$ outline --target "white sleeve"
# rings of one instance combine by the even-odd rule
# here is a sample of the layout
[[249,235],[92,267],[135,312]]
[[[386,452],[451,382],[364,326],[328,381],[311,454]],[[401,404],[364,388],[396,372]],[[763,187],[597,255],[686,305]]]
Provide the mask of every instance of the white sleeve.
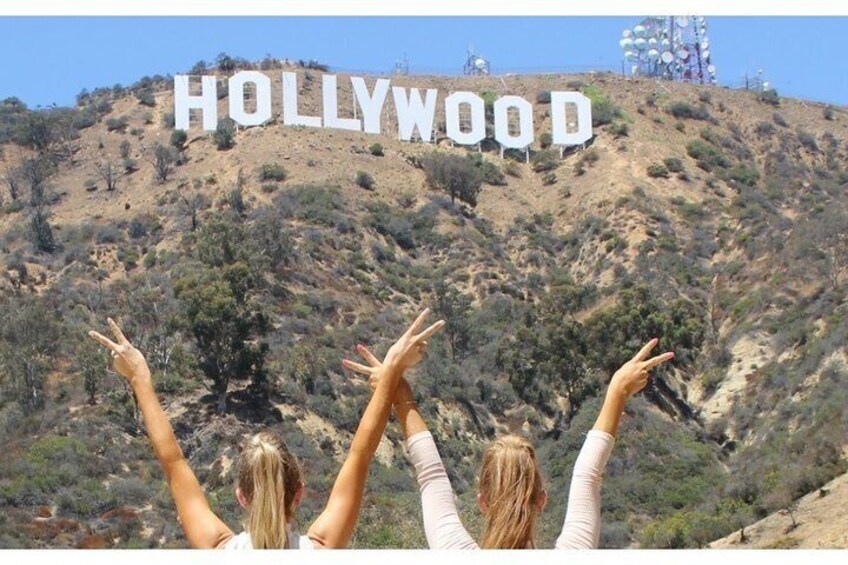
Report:
[[600,492],[604,470],[614,445],[614,436],[602,431],[590,430],[575,463],[569,493],[568,504],[563,529],[556,542],[555,549],[590,549],[597,548],[600,535]]
[[421,494],[423,518],[426,538],[430,549],[478,549],[477,545],[465,529],[459,516],[454,493],[430,431],[413,434],[406,442],[409,458],[414,467]]

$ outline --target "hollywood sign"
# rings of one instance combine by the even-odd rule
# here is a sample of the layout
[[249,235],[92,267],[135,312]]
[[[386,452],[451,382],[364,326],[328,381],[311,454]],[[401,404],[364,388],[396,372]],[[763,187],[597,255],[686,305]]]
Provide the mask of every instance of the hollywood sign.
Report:
[[[322,116],[302,115],[298,107],[298,75],[293,72],[282,72],[282,119],[284,125],[336,129],[380,134],[382,111],[391,88],[400,140],[411,141],[416,131],[422,141],[431,142],[438,98],[438,89],[426,89],[423,99],[421,89],[392,86],[389,79],[379,78],[370,92],[362,77],[350,76],[355,102],[355,114],[361,113],[361,117],[347,118],[339,117],[337,77],[331,74],[322,74]],[[228,83],[229,117],[241,126],[260,126],[272,119],[272,82],[266,74],[256,71],[241,71],[230,77]],[[581,93],[553,91],[550,98],[551,136],[554,145],[571,146],[584,143],[592,137],[591,101]],[[452,93],[444,98],[445,131],[448,137],[458,145],[476,145],[486,137],[486,113],[484,100],[474,92],[461,91]],[[495,140],[505,148],[524,149],[536,139],[532,104],[522,96],[500,96],[494,103],[493,111]],[[203,130],[214,131],[218,127],[217,80],[215,76],[200,76],[200,94],[191,94],[189,75],[175,75],[174,80],[174,103],[175,129],[189,130],[191,109],[201,110]],[[248,110],[245,99],[246,85],[252,85],[255,108]]]

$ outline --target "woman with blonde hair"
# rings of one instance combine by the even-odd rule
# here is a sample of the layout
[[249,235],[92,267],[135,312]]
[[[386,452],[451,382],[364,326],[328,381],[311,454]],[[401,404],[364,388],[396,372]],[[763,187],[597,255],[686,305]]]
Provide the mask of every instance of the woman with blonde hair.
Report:
[[398,384],[403,372],[418,363],[422,357],[424,340],[443,326],[445,322],[439,321],[417,334],[430,310],[425,310],[390,349],[380,370],[375,373],[380,380],[355,432],[348,455],[338,475],[325,508],[303,537],[291,530],[291,519],[302,498],[304,486],[298,462],[279,437],[267,432],[257,434],[248,441],[239,459],[236,498],[247,511],[246,531],[237,535],[212,511],[200,485],[182,453],[170,424],[154,391],[151,374],[143,355],[129,342],[113,320],[107,320],[117,342],[93,331],[88,334],[110,350],[115,370],[127,379],[133,390],[146,425],[148,435],[168,482],[177,507],[178,517],[190,545],[195,548],[262,549],[316,549],[345,547],[350,539],[357,521],[369,466],[384,431]]
[[[535,548],[535,528],[537,517],[548,501],[534,448],[526,438],[515,435],[501,436],[487,448],[479,475],[478,504],[486,521],[481,543],[477,544],[462,525],[456,505],[455,496],[432,436],[418,410],[409,385],[402,378],[395,397],[394,408],[406,439],[408,451],[420,487],[425,532],[429,547],[433,549],[512,549]],[[600,413],[575,462],[563,529],[556,542],[556,549],[597,548],[600,534],[600,486],[626,401],[647,384],[650,369],[673,358],[673,352],[647,359],[659,340],[653,339],[613,375]],[[344,365],[352,370],[369,375],[372,386],[379,386],[385,365],[361,345],[358,352],[369,362],[368,366],[345,360]]]

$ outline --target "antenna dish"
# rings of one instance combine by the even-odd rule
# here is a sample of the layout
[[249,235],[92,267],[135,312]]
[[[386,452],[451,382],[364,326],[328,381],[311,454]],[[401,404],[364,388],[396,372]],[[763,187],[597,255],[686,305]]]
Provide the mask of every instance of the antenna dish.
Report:
[[710,53],[710,41],[707,35],[706,19],[701,16],[687,15],[675,16],[650,16],[643,19],[631,28],[623,30],[619,43],[624,59],[632,64],[632,71],[633,76],[649,77],[702,84],[715,84],[715,73],[707,71],[707,65],[711,64]]

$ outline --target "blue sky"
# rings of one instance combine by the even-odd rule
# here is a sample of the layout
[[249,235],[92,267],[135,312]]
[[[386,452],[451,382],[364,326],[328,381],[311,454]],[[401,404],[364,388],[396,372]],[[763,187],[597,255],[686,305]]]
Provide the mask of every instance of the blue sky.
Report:
[[[32,107],[51,104],[70,105],[81,89],[132,83],[142,76],[186,71],[200,58],[212,62],[220,51],[254,60],[268,53],[281,58],[318,60],[340,70],[387,71],[406,53],[412,73],[459,73],[469,44],[491,61],[493,71],[571,70],[584,68],[621,69],[621,53],[617,43],[622,29],[634,25],[639,19],[623,17],[469,17],[413,17],[350,18],[336,17],[254,17],[232,18],[196,17],[175,18],[155,17],[0,18],[0,52],[4,53],[0,97],[16,96]],[[848,18],[710,17],[707,22],[720,84],[739,85],[746,72],[753,75],[759,68],[781,95],[847,105],[848,101],[848,59],[845,55]]]

